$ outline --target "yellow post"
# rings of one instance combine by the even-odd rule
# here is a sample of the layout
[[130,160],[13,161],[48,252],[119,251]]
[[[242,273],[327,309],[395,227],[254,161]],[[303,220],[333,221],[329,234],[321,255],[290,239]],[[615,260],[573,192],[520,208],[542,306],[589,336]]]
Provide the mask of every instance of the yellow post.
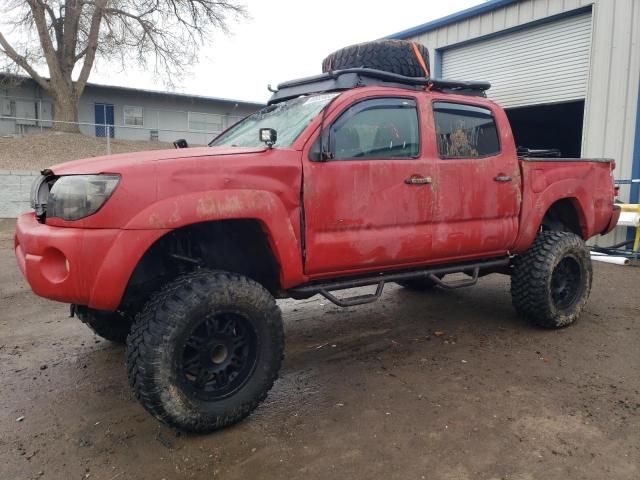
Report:
[[[637,213],[640,215],[640,204],[622,204],[620,209],[624,212],[628,212]],[[640,225],[635,225],[636,229],[636,233],[633,248],[634,253],[638,251],[640,244]]]

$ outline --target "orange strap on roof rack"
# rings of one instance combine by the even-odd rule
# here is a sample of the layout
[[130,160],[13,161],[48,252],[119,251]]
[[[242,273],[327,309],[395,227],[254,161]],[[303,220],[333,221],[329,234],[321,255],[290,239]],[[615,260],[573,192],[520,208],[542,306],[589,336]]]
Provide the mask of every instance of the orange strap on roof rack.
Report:
[[415,42],[411,42],[413,49],[414,53],[424,72],[427,79],[430,78],[430,74],[428,69],[422,56],[416,43]]

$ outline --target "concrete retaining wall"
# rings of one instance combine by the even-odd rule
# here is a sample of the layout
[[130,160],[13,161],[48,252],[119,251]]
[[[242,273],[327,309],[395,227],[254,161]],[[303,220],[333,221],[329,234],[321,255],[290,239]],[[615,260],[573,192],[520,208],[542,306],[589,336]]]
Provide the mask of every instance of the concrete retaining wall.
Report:
[[41,174],[37,171],[17,170],[0,170],[0,218],[15,218],[21,214],[30,210],[30,192],[32,184],[36,178]]

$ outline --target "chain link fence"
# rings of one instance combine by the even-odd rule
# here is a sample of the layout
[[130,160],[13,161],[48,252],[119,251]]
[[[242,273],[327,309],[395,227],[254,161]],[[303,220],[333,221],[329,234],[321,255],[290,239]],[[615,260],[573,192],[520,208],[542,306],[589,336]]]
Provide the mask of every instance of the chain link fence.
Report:
[[[174,128],[148,128],[150,127],[106,123],[70,122],[24,117],[0,117],[0,126],[5,126],[0,131],[0,135],[4,138],[23,138],[30,135],[57,132],[53,125],[73,125],[77,127],[79,132],[85,136],[103,144],[103,154],[122,153],[121,148],[114,152],[114,146],[129,146],[133,150],[155,149],[173,145],[173,141],[182,138],[186,139],[189,145],[207,145],[221,130],[202,131]],[[7,128],[6,121],[11,121],[16,128]],[[139,149],[131,142],[140,142]]]

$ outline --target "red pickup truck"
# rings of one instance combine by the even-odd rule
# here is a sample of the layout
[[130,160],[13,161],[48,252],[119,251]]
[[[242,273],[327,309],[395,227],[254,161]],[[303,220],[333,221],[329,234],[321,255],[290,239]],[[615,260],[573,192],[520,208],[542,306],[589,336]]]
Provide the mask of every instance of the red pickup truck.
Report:
[[[342,307],[376,301],[390,281],[411,289],[456,288],[473,285],[482,274],[510,274],[514,309],[540,327],[566,327],[580,315],[591,289],[592,270],[585,239],[611,231],[620,213],[614,208],[613,161],[601,159],[519,158],[505,111],[484,97],[485,83],[451,82],[415,78],[364,68],[350,68],[280,85],[267,107],[226,130],[207,147],[124,154],[69,162],[44,170],[32,189],[34,210],[17,220],[15,252],[20,268],[36,294],[72,305],[72,312],[106,339],[127,342],[128,377],[137,397],[148,411],[165,423],[190,431],[211,431],[243,419],[264,399],[277,376],[284,348],[282,318],[274,298],[306,298],[319,293]],[[348,297],[336,291],[369,285],[375,292]],[[447,281],[452,273],[463,273],[462,280]]]

